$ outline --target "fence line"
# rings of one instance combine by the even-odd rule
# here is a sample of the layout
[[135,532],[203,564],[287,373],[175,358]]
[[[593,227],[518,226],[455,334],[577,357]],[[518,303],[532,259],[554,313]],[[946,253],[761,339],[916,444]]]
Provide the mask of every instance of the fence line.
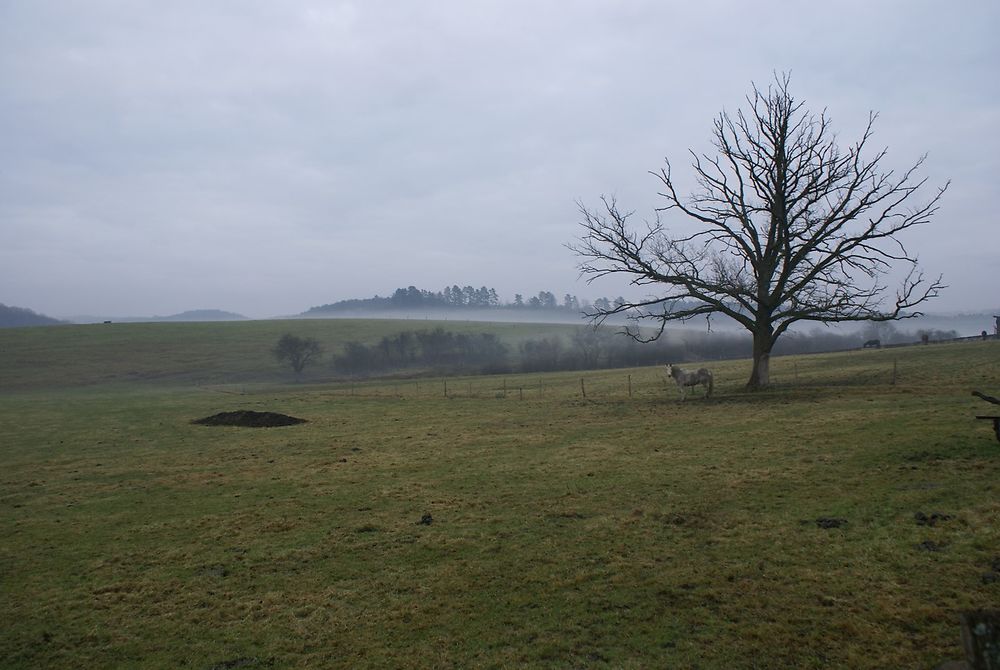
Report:
[[[537,378],[530,376],[497,379],[492,377],[470,379],[425,379],[420,382],[389,382],[374,380],[316,389],[325,395],[338,397],[364,399],[374,398],[408,400],[438,399],[459,400],[468,399],[513,401],[520,402],[551,398],[577,399],[586,401],[619,400],[679,399],[677,387],[656,369],[646,374],[634,373],[608,374],[604,371]],[[849,371],[838,381],[812,380],[808,371],[795,364],[783,370],[772,368],[771,380],[774,390],[841,387],[846,386],[890,386],[905,382],[907,376],[894,358],[880,365]],[[704,394],[704,388],[687,392],[689,400],[700,399]],[[738,386],[741,391],[745,380],[741,378]],[[717,379],[715,396],[720,391]]]

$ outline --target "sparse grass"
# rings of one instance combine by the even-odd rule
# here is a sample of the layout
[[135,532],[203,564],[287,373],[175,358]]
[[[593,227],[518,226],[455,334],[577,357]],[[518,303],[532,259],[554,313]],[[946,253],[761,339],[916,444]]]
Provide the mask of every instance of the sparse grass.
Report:
[[[53,374],[45,386],[0,394],[3,473],[0,477],[0,657],[9,668],[148,667],[546,667],[855,668],[928,667],[961,655],[957,612],[1000,602],[1000,582],[982,579],[1000,553],[999,447],[988,425],[970,418],[982,409],[970,389],[1000,390],[1000,357],[992,342],[774,359],[775,389],[758,395],[744,392],[748,361],[715,363],[717,398],[679,403],[657,369],[459,379],[437,380],[331,385],[248,385],[242,395],[152,382],[60,388]],[[309,419],[305,425],[271,429],[194,426],[189,420],[236,408],[275,411]],[[951,514],[933,527],[915,523],[915,512]],[[847,520],[840,528],[820,528],[820,517]],[[142,352],[130,353],[117,366],[137,365]]]

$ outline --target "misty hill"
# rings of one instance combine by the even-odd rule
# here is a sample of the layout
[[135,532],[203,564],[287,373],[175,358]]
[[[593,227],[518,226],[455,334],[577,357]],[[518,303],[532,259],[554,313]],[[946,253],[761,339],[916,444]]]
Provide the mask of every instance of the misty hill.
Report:
[[[305,317],[354,316],[362,315],[425,316],[432,313],[447,318],[448,314],[460,312],[463,318],[503,320],[502,313],[506,311],[515,311],[528,320],[537,320],[538,314],[545,314],[549,317],[558,316],[558,320],[578,321],[589,304],[581,301],[575,296],[566,294],[560,302],[553,292],[543,291],[527,298],[517,293],[512,302],[503,302],[494,288],[453,285],[438,291],[429,291],[411,286],[398,289],[389,297],[375,296],[370,298],[350,299],[314,307],[299,315]],[[600,301],[611,302],[604,297]]]
[[8,306],[0,303],[0,327],[17,327],[61,324],[65,322],[37,313],[30,309],[12,306]]
[[86,315],[74,316],[70,320],[75,323],[98,323],[109,321],[120,323],[174,322],[220,322],[249,320],[246,316],[236,313],[215,309],[202,309],[200,310],[190,310],[177,314],[165,316],[152,316],[148,317],[134,316],[119,317]]
[[955,330],[960,336],[974,336],[984,331],[994,335],[996,326],[996,315],[1000,315],[1000,310],[987,311],[970,313],[927,313],[920,317],[902,321],[897,324],[900,330],[938,329],[943,330]]
[[151,321],[171,321],[192,322],[215,321],[232,321],[247,320],[249,317],[236,313],[215,309],[204,309],[200,310],[191,310],[169,316],[155,316],[148,319]]

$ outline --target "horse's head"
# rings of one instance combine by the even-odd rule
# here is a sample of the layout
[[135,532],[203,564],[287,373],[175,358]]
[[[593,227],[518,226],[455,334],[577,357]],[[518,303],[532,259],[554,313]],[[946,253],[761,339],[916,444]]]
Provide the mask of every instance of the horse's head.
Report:
[[666,373],[668,376],[673,377],[673,372],[674,368],[673,368],[672,364],[667,364],[665,365]]

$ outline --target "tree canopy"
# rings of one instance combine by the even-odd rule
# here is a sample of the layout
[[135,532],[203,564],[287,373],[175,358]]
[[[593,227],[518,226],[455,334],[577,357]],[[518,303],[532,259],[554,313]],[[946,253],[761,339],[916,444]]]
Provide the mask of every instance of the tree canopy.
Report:
[[279,340],[271,352],[279,362],[287,362],[292,368],[295,374],[299,375],[308,364],[315,361],[322,353],[322,348],[319,342],[313,338],[307,337],[303,338],[286,332]]

